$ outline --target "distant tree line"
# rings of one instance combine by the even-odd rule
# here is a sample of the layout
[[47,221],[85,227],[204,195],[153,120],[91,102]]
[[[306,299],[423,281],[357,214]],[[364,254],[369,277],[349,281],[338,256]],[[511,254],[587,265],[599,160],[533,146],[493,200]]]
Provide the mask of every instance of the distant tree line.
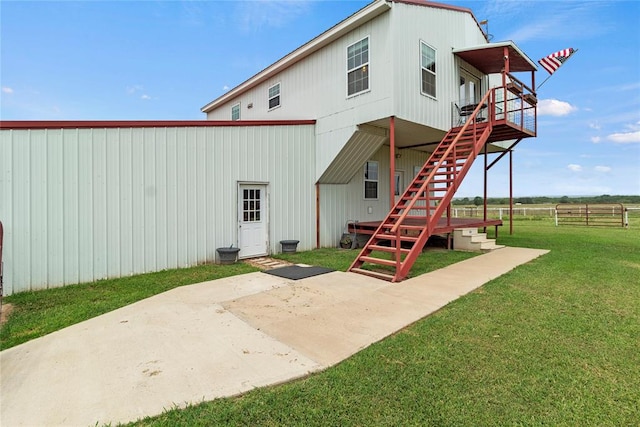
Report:
[[[605,203],[640,204],[640,195],[631,196],[621,195],[601,195],[599,196],[572,196],[552,197],[546,196],[524,197],[518,197],[513,199],[514,203],[525,205],[534,204],[547,204],[570,203],[588,204]],[[471,205],[480,206],[484,204],[483,197],[477,196],[474,198],[454,198],[451,204],[459,206],[467,206]],[[491,205],[509,205],[509,197],[502,198],[488,198],[487,203]]]

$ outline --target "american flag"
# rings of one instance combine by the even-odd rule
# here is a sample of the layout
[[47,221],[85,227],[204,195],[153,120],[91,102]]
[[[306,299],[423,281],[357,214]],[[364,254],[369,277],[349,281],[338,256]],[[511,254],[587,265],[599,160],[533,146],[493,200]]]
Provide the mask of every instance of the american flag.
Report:
[[575,52],[573,48],[568,48],[563,50],[553,53],[543,58],[538,61],[543,68],[549,72],[549,74],[553,74],[571,55]]

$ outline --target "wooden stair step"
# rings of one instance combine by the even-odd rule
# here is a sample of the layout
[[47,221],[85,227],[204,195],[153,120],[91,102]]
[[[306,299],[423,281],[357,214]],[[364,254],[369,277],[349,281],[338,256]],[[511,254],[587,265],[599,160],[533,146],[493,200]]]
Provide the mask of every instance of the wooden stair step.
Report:
[[[428,210],[434,210],[438,207],[436,206],[431,205],[429,206],[419,205],[415,205],[410,209],[413,210],[421,210],[425,211]],[[417,200],[424,201],[427,200],[424,198],[422,198]]]
[[389,281],[393,281],[394,279],[394,275],[387,274],[368,270],[359,268],[351,268],[350,271],[368,276],[379,279]]
[[[382,234],[378,234],[374,235],[375,238],[381,240],[386,240],[395,241],[396,239],[396,235],[392,234],[388,234],[380,233]],[[400,235],[399,240],[405,242],[411,242],[415,243],[418,239],[417,237],[402,235]]]
[[[404,218],[407,219],[416,219],[420,220],[424,219],[424,215],[408,215]],[[401,214],[393,214],[389,217],[396,219],[401,217]]]
[[[392,253],[396,252],[396,248],[392,246],[384,246],[372,244],[373,245],[369,245],[369,249],[372,251],[391,252]],[[410,251],[411,250],[405,248],[401,248],[400,251],[402,253],[409,253]]]
[[421,231],[426,228],[426,224],[422,225],[416,225],[402,224],[398,227],[402,230]]
[[369,263],[388,266],[394,267],[396,266],[396,262],[395,260],[391,260],[373,257],[367,256],[360,256],[358,261],[363,261]]

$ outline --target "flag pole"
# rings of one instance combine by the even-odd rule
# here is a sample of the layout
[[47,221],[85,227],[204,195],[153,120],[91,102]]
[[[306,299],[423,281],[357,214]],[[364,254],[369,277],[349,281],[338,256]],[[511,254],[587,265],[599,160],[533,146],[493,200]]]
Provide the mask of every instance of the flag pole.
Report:
[[[550,74],[541,84],[537,86],[536,91],[540,91],[539,90],[545,82],[546,83],[553,75],[554,74]],[[579,49],[575,48],[577,49],[574,49],[572,54],[567,57],[566,61],[560,65],[564,65],[570,58],[574,56],[575,53],[577,53]]]

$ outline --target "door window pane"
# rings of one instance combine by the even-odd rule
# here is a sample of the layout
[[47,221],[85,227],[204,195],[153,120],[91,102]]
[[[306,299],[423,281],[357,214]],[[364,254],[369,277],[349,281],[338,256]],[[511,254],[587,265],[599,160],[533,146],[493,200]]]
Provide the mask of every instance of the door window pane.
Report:
[[243,221],[248,222],[255,222],[260,221],[261,216],[260,213],[260,205],[261,191],[258,189],[243,189],[242,211],[243,209],[242,215]]

